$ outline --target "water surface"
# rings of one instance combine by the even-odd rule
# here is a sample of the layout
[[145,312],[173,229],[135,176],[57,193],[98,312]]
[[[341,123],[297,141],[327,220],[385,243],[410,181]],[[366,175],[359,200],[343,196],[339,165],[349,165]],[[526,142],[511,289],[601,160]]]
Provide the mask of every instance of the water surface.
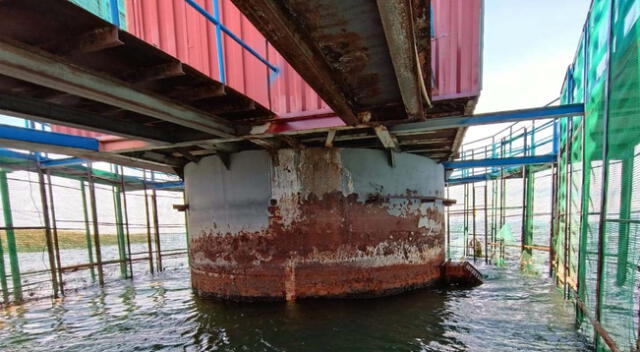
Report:
[[487,277],[486,283],[478,288],[465,290],[423,290],[392,297],[363,300],[316,300],[291,303],[234,303],[197,299],[190,290],[188,270],[184,267],[166,271],[160,275],[110,283],[103,289],[94,286],[68,295],[58,301],[42,300],[0,311],[0,351],[417,351],[589,351],[588,346],[574,329],[572,307],[563,301],[551,282],[543,277],[521,275],[516,269],[488,267],[481,269]]

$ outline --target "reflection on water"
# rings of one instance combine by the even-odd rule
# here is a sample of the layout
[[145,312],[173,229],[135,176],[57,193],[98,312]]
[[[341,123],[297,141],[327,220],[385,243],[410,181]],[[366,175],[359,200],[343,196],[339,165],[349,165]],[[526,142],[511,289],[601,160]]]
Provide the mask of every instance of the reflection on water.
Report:
[[158,276],[115,282],[102,289],[95,287],[77,292],[57,301],[38,301],[0,311],[0,351],[325,351],[585,351],[589,349],[574,330],[571,306],[564,303],[549,281],[543,278],[521,276],[516,269],[482,268],[488,279],[484,285],[471,290],[424,290],[394,297],[364,300],[316,300],[293,303],[234,303],[197,299],[190,290],[188,271],[184,268],[169,270]]

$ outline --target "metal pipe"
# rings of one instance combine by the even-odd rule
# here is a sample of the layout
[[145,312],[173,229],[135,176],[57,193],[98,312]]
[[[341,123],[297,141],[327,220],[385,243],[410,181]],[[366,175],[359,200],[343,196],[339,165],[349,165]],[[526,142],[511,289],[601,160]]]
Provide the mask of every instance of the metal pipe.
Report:
[[[521,232],[521,254],[524,253],[525,248],[524,248],[526,240],[526,211],[527,203],[526,205],[527,195],[527,177],[526,166],[523,165],[522,168],[523,184],[522,189],[522,209]],[[527,128],[524,128],[523,139],[523,155],[527,157]]]
[[124,178],[124,168],[120,166],[120,171],[121,179],[120,177],[121,184],[122,196],[124,211],[125,228],[126,242],[127,249],[129,262],[129,276],[132,280],[133,278],[132,257],[131,253],[130,234],[128,212],[125,183]]
[[143,171],[143,185],[144,193],[145,213],[146,217],[147,235],[148,254],[149,262],[149,266],[151,274],[155,273],[154,272],[153,253],[151,234],[151,226],[148,200],[148,196],[146,182],[146,171]]
[[[600,215],[598,233],[598,251],[596,294],[596,299],[595,320],[600,323],[602,319],[603,307],[604,276],[606,229],[606,217],[608,197],[609,165],[609,126],[611,83],[612,78],[611,67],[612,45],[614,37],[613,25],[615,10],[615,0],[610,0],[609,17],[609,29],[607,47],[607,58],[606,75],[604,91],[604,97],[602,139],[602,170],[600,206]],[[597,350],[599,343],[598,334],[596,333],[595,346]]]
[[4,253],[2,241],[1,236],[0,238],[0,287],[2,290],[3,299],[3,303],[7,304],[9,301],[9,293],[6,275],[5,265],[4,258]]
[[[590,163],[587,159],[586,146],[587,141],[586,134],[586,121],[583,117],[581,125],[581,149],[582,159],[581,182],[582,192],[581,196],[580,225],[580,233],[578,257],[578,278],[577,282],[578,296],[581,300],[586,300],[586,278],[587,246],[589,227],[588,217],[590,196],[591,172]],[[576,316],[578,325],[582,323],[583,319],[582,313],[579,310]]]
[[2,201],[4,220],[6,228],[5,230],[7,238],[7,245],[9,256],[13,288],[13,292],[14,300],[18,302],[22,301],[22,288],[20,271],[15,234],[13,227],[13,221],[9,189],[7,179],[6,171],[0,171],[0,194],[2,198]]
[[567,119],[566,124],[566,137],[564,154],[565,152],[565,170],[564,177],[565,189],[564,224],[564,236],[563,251],[564,255],[563,274],[563,280],[564,296],[566,300],[569,296],[568,276],[570,255],[569,246],[571,226],[570,221],[571,197],[571,186],[572,162],[571,158],[572,140],[571,136],[573,128],[573,124],[571,119]]
[[91,206],[91,210],[93,221],[94,238],[96,257],[96,262],[98,269],[98,281],[101,287],[104,285],[104,276],[102,262],[101,250],[99,234],[99,228],[97,211],[95,189],[95,185],[93,179],[93,171],[91,162],[89,162],[87,169],[87,178],[89,186],[90,201]]
[[488,228],[489,230],[488,223],[488,209],[487,182],[485,182],[484,191],[484,217],[485,221],[484,221],[485,243],[485,263],[488,264],[488,241],[489,233]]
[[590,313],[588,309],[584,303],[579,297],[575,297],[577,305],[582,312],[590,321],[594,328],[595,332],[595,336],[601,336],[611,351],[612,352],[619,352],[621,351],[618,347],[613,339],[609,334],[607,330],[602,326],[598,320],[593,318]]
[[[87,245],[87,251],[89,262],[90,264],[94,263],[93,258],[93,254],[91,237],[87,204],[85,185],[85,181],[80,181],[81,195],[83,209],[83,213],[85,229],[85,238]],[[92,265],[90,270],[91,274],[92,281],[96,282],[95,281],[95,269]]]
[[473,258],[475,264],[476,258],[477,249],[476,228],[476,189],[475,185],[471,184],[472,194],[472,227],[473,235],[472,233],[473,249]]
[[551,212],[550,231],[549,244],[550,248],[549,255],[549,277],[552,277],[554,272],[553,270],[554,266],[555,256],[554,239],[556,238],[557,224],[558,217],[557,212],[558,193],[557,191],[558,179],[557,162],[552,167],[552,183]]
[[[123,278],[128,278],[128,269],[126,261],[127,260],[126,247],[124,235],[123,220],[121,197],[121,191],[119,185],[113,185],[112,188],[112,195],[114,204],[114,208],[116,223],[116,229],[118,248],[119,257],[121,261],[120,264],[120,268],[121,274]],[[115,174],[118,174],[117,170],[117,166],[113,165],[115,169]]]
[[[224,60],[224,52],[222,42],[222,34],[221,29],[219,25],[215,25],[215,33],[217,54],[217,58],[219,71],[220,81],[221,83],[226,84],[226,76]],[[213,17],[220,23],[221,22],[220,17],[219,0],[212,0],[213,13]]]
[[[188,221],[188,212],[189,210],[188,205],[184,212],[185,222],[185,231],[187,250],[188,263],[191,268],[191,261],[190,242],[188,228],[189,230]],[[183,188],[182,192],[183,196],[183,204],[187,205],[189,204],[185,190]]]
[[45,233],[46,245],[48,254],[51,277],[52,287],[53,294],[54,298],[58,298],[58,278],[56,274],[56,263],[54,253],[53,243],[51,234],[49,214],[47,197],[44,176],[42,170],[39,166],[37,169],[38,173],[42,208],[43,219],[45,227]]
[[54,199],[51,178],[51,174],[49,169],[47,169],[47,178],[49,195],[50,201],[51,223],[52,228],[53,232],[53,240],[57,270],[58,278],[60,293],[64,296],[64,285],[61,268],[62,267],[61,262],[59,242],[56,216]]
[[[157,264],[156,266],[158,271],[163,271],[161,249],[160,234],[158,213],[157,208],[157,193],[154,188],[152,191],[152,213],[153,217],[155,234],[156,254],[156,258]],[[154,174],[152,170],[151,174],[152,182],[154,179]]]
[[242,47],[249,52],[260,61],[271,69],[275,73],[279,73],[279,68],[269,63],[266,59],[247,44],[243,40],[237,36],[229,29],[221,23],[215,17],[210,14],[203,8],[197,3],[193,0],[185,0],[188,4],[205,17],[209,21],[218,27],[226,34],[230,37]]
[[634,157],[627,157],[622,162],[622,172],[619,219],[624,220],[619,222],[618,257],[617,264],[616,285],[623,286],[627,279],[627,265],[629,254],[629,243],[630,225],[632,222],[623,221],[630,219],[631,215],[633,188],[633,181]]
[[464,205],[463,209],[464,213],[463,222],[463,257],[467,258],[466,257],[468,253],[468,240],[467,242],[468,234],[468,204],[469,200],[468,193],[468,189],[469,185],[465,184],[463,188],[464,194],[463,198],[464,200]]
[[[446,207],[446,236],[447,252],[446,257],[447,259],[451,259],[451,255],[450,248],[451,247],[450,240],[451,235],[450,232],[450,207]],[[448,200],[449,198],[449,186],[446,186],[446,196]]]

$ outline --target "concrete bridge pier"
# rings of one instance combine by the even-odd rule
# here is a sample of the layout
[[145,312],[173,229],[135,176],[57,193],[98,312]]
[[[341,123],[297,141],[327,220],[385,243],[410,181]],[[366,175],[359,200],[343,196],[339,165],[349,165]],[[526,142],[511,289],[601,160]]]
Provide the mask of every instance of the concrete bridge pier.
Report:
[[361,297],[386,295],[433,284],[441,278],[441,266],[445,259],[443,201],[444,171],[441,165],[426,157],[405,153],[397,153],[392,168],[384,151],[368,149],[308,148],[299,150],[282,149],[273,154],[263,151],[246,151],[232,154],[228,169],[218,156],[210,156],[186,166],[184,173],[188,203],[188,218],[192,280],[192,284],[198,295],[245,300],[288,300],[311,297]]

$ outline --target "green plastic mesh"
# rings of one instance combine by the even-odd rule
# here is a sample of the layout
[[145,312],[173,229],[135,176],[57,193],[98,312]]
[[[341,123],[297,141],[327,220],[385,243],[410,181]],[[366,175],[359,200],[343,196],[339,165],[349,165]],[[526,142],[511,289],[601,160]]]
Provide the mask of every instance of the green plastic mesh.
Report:
[[[611,14],[611,0],[594,0],[587,23],[586,32],[580,43],[572,70],[565,83],[565,88],[573,81],[573,89],[563,90],[563,103],[585,100],[585,120],[573,118],[573,129],[566,133],[571,124],[567,121],[563,122],[562,153],[558,189],[557,209],[560,215],[553,241],[557,254],[555,262],[557,278],[565,277],[564,268],[568,268],[568,278],[577,277],[577,296],[584,302],[591,317],[600,316],[600,323],[608,331],[619,348],[627,351],[635,348],[638,336],[638,287],[637,274],[640,261],[640,198],[637,187],[640,182],[640,170],[636,159],[640,152],[640,101],[639,26],[640,3],[633,0],[615,0]],[[583,333],[591,339],[594,335],[594,329],[584,315],[578,310],[577,319]],[[604,219],[602,238],[604,251],[599,257],[600,219]],[[610,350],[599,337],[595,343],[598,351]],[[600,215],[603,192],[607,197],[605,215]],[[602,275],[598,274],[598,261],[602,261]],[[607,183],[602,183],[605,167],[607,174]],[[603,143],[606,132],[608,138],[606,148]],[[571,138],[571,146],[567,149],[568,144],[568,134]]]

